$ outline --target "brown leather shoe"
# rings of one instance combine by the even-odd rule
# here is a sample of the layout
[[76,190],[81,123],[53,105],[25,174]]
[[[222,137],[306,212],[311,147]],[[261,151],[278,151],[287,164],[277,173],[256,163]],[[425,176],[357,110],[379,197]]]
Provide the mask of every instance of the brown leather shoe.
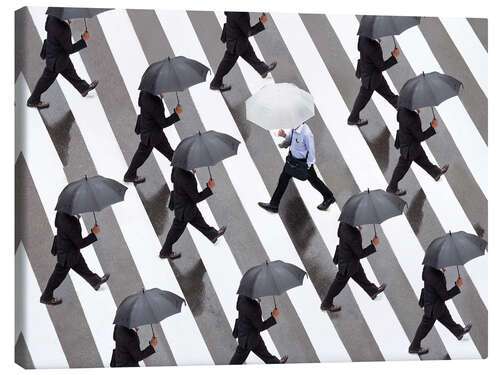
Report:
[[278,207],[276,207],[268,203],[260,202],[258,202],[258,205],[262,208],[272,213],[278,213]]
[[434,178],[436,180],[434,181],[439,181],[440,177],[446,173],[449,168],[449,165],[448,164],[444,165],[441,169],[441,171],[439,175]]
[[228,227],[224,226],[220,228],[216,236],[217,237],[215,237],[211,240],[214,245],[217,241],[219,237],[223,236],[227,228]]
[[86,97],[90,91],[96,88],[99,82],[100,81],[96,81],[98,80],[91,82],[91,83],[87,89],[81,93],[82,97]]
[[284,355],[280,360],[280,364],[282,364],[286,363],[288,359],[288,355]]
[[397,196],[402,196],[406,194],[407,192],[407,191],[403,189],[399,189],[399,188],[395,191],[394,191],[386,189],[386,193],[387,192],[391,193]]
[[366,119],[360,119],[356,121],[352,121],[348,120],[347,123],[348,125],[363,126],[368,124],[368,120]]
[[386,283],[382,283],[377,290],[376,293],[371,296],[371,299],[374,300],[375,300],[378,295],[384,291],[387,285]]
[[263,78],[266,78],[269,72],[270,72],[275,69],[276,65],[277,67],[277,62],[272,62],[272,63],[268,65],[268,69],[265,73],[261,74],[262,79]]
[[124,176],[123,180],[125,181],[123,182],[130,183],[139,184],[145,182],[145,177],[140,176],[130,177]]
[[416,354],[421,355],[425,354],[429,352],[429,350],[428,348],[424,348],[420,347],[416,349],[410,347],[408,351],[411,354]]
[[329,306],[327,306],[321,305],[320,308],[322,311],[334,312],[337,312],[341,310],[341,306],[332,304]]
[[42,299],[42,297],[40,297],[40,303],[48,305],[58,305],[62,303],[62,299],[60,298],[54,298],[54,297],[48,300]]
[[110,274],[109,273],[105,273],[100,279],[99,283],[93,286],[93,287],[96,291],[99,290],[100,286],[108,281]]
[[172,259],[170,260],[176,259],[181,257],[181,253],[175,252],[173,252],[169,254],[163,253],[160,250],[159,257],[162,259]]
[[44,109],[49,107],[49,103],[40,101],[36,103],[30,103],[28,100],[27,105],[28,107],[40,109]]
[[223,84],[219,86],[211,85],[210,84],[210,89],[222,92],[226,91],[231,90],[231,86],[229,85]]
[[464,327],[463,333],[461,335],[456,338],[461,341],[464,336],[465,335],[471,330],[472,325],[473,324],[469,323]]

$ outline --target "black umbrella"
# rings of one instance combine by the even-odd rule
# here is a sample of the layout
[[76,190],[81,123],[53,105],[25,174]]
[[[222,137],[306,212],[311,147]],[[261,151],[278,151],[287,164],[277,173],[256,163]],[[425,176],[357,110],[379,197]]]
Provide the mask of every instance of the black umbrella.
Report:
[[64,7],[48,7],[46,13],[47,14],[58,18],[62,20],[84,18],[85,26],[85,31],[87,31],[86,19],[91,18],[95,16],[100,13],[114,9],[112,8],[86,8]]
[[127,187],[114,180],[97,175],[89,178],[85,177],[71,183],[64,188],[60,194],[58,200],[55,210],[64,212],[71,215],[79,214],[89,212],[93,212],[96,225],[95,211],[99,211],[106,207],[118,202],[123,201]]
[[392,36],[396,49],[396,43],[394,35],[399,35],[404,31],[420,23],[421,17],[403,16],[372,16],[364,15],[361,19],[358,31],[358,35],[368,37],[374,39],[386,36]]
[[426,73],[422,72],[422,74],[407,81],[403,86],[399,95],[398,106],[413,110],[420,108],[431,106],[432,112],[435,119],[433,107],[438,105],[444,101],[459,94],[460,87],[464,84],[451,76],[436,72]]
[[452,233],[451,231],[447,234],[433,240],[427,249],[422,264],[430,266],[438,269],[445,268],[449,266],[457,266],[458,276],[460,277],[458,266],[462,265],[475,258],[484,255],[487,246],[487,242],[478,236],[461,231]]
[[186,170],[190,170],[202,167],[208,167],[209,173],[211,177],[210,167],[227,158],[236,154],[240,142],[234,138],[226,134],[210,130],[204,133],[198,132],[198,134],[186,138],[180,142],[175,151],[172,160],[172,165]]
[[140,83],[139,90],[143,90],[155,95],[157,95],[168,92],[176,92],[178,103],[179,103],[177,92],[182,91],[192,86],[205,81],[209,68],[195,60],[190,59],[183,56],[177,56],[173,58],[168,57],[160,61],[151,64],[144,73]]
[[251,298],[255,298],[267,296],[272,296],[276,307],[275,295],[280,295],[286,291],[302,284],[306,272],[292,264],[278,260],[270,262],[266,261],[264,264],[250,268],[242,277],[237,293]]
[[373,224],[376,236],[375,224],[380,224],[384,221],[395,216],[402,214],[406,202],[400,198],[393,194],[380,189],[371,191],[369,190],[351,196],[342,208],[341,214],[338,220],[353,226],[369,224]]
[[152,324],[156,324],[160,322],[164,319],[181,311],[182,304],[186,303],[184,299],[171,292],[155,288],[148,290],[143,290],[127,297],[121,302],[117,310],[113,324],[124,326],[129,328],[133,328],[149,324],[154,335]]

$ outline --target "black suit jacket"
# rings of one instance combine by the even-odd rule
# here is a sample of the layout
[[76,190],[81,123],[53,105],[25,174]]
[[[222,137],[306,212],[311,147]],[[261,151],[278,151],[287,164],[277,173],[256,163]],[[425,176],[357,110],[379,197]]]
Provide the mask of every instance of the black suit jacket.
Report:
[[45,29],[47,31],[46,58],[46,64],[48,69],[58,73],[66,69],[71,62],[69,55],[79,51],[87,46],[86,42],[82,39],[72,44],[72,35],[70,27],[68,23],[53,16],[49,15],[46,20]]
[[114,356],[116,367],[138,367],[140,363],[137,363],[155,353],[154,349],[150,344],[143,350],[140,349],[140,343],[138,335],[136,331],[120,325],[115,325],[113,336],[114,341],[116,342],[116,346]]
[[58,263],[70,267],[77,262],[81,255],[80,250],[98,240],[97,237],[91,232],[87,237],[83,238],[81,233],[82,229],[79,219],[74,216],[58,211],[55,220],[55,225],[57,229],[56,245],[57,257]]
[[195,176],[191,171],[187,171],[183,169],[174,167],[172,171],[171,177],[174,187],[173,196],[175,217],[179,220],[184,221],[188,221],[192,219],[197,209],[196,204],[206,199],[213,194],[211,189],[207,186],[203,191],[198,192],[197,183]]
[[225,26],[226,49],[231,53],[241,55],[248,49],[250,44],[248,38],[264,30],[265,28],[262,22],[258,21],[255,25],[251,26],[250,21],[250,16],[249,12],[224,12],[227,18]]
[[237,309],[239,313],[238,322],[238,343],[242,348],[251,349],[257,345],[261,339],[260,332],[268,329],[277,323],[276,322],[275,318],[271,316],[263,322],[262,317],[262,312],[260,303],[248,297],[239,294],[237,302]]
[[430,317],[439,317],[445,306],[445,301],[452,298],[460,293],[460,289],[456,285],[449,290],[447,290],[446,279],[442,271],[429,266],[424,266],[422,274],[422,278],[424,282],[424,289],[423,293],[424,305],[424,313]]
[[397,63],[397,59],[393,56],[386,60],[383,59],[383,52],[379,42],[361,35],[358,40],[358,49],[360,52],[360,70],[362,86],[368,89],[375,89],[381,81],[383,77],[381,73]]
[[362,247],[362,237],[360,231],[356,228],[348,224],[341,222],[338,229],[339,245],[338,251],[339,251],[338,257],[339,265],[356,262],[370,254],[376,251],[375,247],[371,244],[365,248]]
[[159,96],[151,94],[141,90],[139,97],[138,104],[141,109],[140,125],[139,128],[141,136],[141,142],[146,145],[150,146],[154,146],[162,141],[166,139],[163,129],[181,120],[175,111],[169,117],[165,117],[165,109],[163,101]]
[[420,143],[426,140],[436,134],[435,129],[431,126],[424,131],[422,131],[422,126],[419,114],[415,111],[400,107],[397,113],[397,120],[399,123],[399,130],[398,135],[401,154],[405,159],[414,159],[421,150]]

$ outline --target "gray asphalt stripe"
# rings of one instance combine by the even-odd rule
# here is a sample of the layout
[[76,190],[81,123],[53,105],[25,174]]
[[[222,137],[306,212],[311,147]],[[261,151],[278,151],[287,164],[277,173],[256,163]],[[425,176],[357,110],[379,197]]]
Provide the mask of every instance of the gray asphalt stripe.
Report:
[[[351,109],[359,88],[359,83],[354,76],[354,69],[334,31],[324,15],[302,15],[302,19],[339,90],[349,108]],[[440,223],[412,171],[410,170],[401,184],[408,191],[404,198],[410,204],[407,217],[424,250],[434,238],[441,236],[446,232],[448,228],[442,228]],[[384,156],[380,162],[379,156],[381,151],[377,149],[380,141],[380,133],[388,133],[384,121],[371,100],[363,112],[370,120],[370,124],[359,129],[373,153],[387,181],[391,178],[392,173],[400,154],[393,146],[395,140],[388,134],[389,148],[384,144],[382,147],[382,153],[388,152],[390,156]],[[454,300],[458,310],[464,321],[474,320],[480,327],[477,333],[472,336],[482,356],[487,352],[487,335],[483,335],[487,328],[487,310],[473,285],[469,276],[463,271],[463,275],[467,280],[466,285],[471,286],[464,289],[464,293],[461,297]],[[387,169],[387,158],[390,162]]]
[[[176,245],[176,249],[182,252],[182,258],[175,260],[176,267],[172,267],[210,352],[216,363],[227,363],[234,345],[234,340],[230,337],[231,329],[224,315],[215,291],[206,272],[206,270],[189,233],[185,233]],[[119,145],[127,161],[130,161],[139,144],[139,138],[134,132],[136,117],[135,110],[105,38],[98,20],[95,18],[87,21],[91,36],[90,47],[81,53],[82,59],[91,78],[100,80],[97,91],[108,120]],[[173,219],[173,214],[167,208],[167,204],[170,193],[155,159],[151,157],[140,170],[147,178],[146,182],[136,187],[139,195],[157,235],[163,244]],[[76,37],[83,26],[83,21],[75,20],[73,29]],[[185,278],[184,274],[190,274],[191,278]],[[128,188],[135,189],[131,183]],[[165,260],[165,267],[169,266]],[[193,275],[193,270],[198,271]],[[138,72],[139,76],[144,72]],[[168,342],[168,331],[166,335]],[[146,336],[150,334],[148,330]]]
[[[57,152],[64,166],[64,172],[69,182],[79,179],[86,174],[93,175],[97,173],[82,136],[63,94],[56,82],[44,95],[44,99],[50,102],[51,106],[40,113]],[[112,210],[108,208],[96,214],[102,230],[99,240],[94,245],[95,252],[104,271],[112,274],[107,284],[117,306],[125,297],[142,289],[142,281]],[[27,34],[25,41],[27,45],[24,62],[20,69],[26,77],[29,87],[33,89],[40,73],[37,66],[39,58],[36,52],[40,49],[41,41],[26,10],[24,17],[28,17],[25,22]],[[157,350],[158,354],[150,357],[144,362],[148,365],[170,365],[176,363],[161,329],[157,328],[159,343]],[[82,218],[89,233],[94,223],[92,214],[84,214]]]
[[[421,317],[421,311],[418,307],[414,293],[392,250],[388,241],[381,230],[378,234],[381,241],[376,256],[369,257],[368,260],[379,280],[386,282],[389,286],[384,293],[394,310],[407,336],[411,340]],[[317,111],[315,116],[308,122],[314,133],[317,152],[317,165],[327,184],[333,188],[339,205],[341,208],[350,196],[360,192],[346,164],[320,114]],[[271,18],[266,24],[268,32],[259,34],[256,38],[259,48],[267,60],[278,59],[278,68],[272,73],[276,82],[290,82],[295,84],[299,87],[307,90],[305,83],[275,25]],[[424,359],[441,359],[448,355],[437,333],[434,329],[426,340],[432,344],[433,350],[430,354],[422,357]],[[305,18],[318,17],[319,32],[328,34],[332,31],[324,26],[324,16],[304,16]],[[365,238],[372,235],[371,228],[362,230]],[[324,157],[324,153],[328,154],[331,150],[335,150],[335,155]],[[329,48],[334,53],[340,53],[337,48]],[[388,151],[388,139],[385,147]],[[381,138],[376,142],[383,142]],[[391,285],[398,285],[392,288]]]
[[487,52],[488,50],[488,19],[486,18],[467,18],[467,19],[478,38],[486,50]]
[[[15,345],[14,354],[15,362],[20,366],[25,369],[35,369],[29,350],[27,346],[22,331],[19,336]],[[23,291],[18,291],[21,293]]]
[[444,73],[452,76],[459,80],[463,83],[464,87],[461,91],[459,97],[482,137],[485,143],[488,144],[488,100],[457,48],[439,19],[435,17],[424,17],[421,22],[419,27],[431,50],[442,68]]
[[[324,296],[333,278],[331,257],[306,208],[292,181],[280,205],[280,216],[292,240],[318,294]],[[235,66],[231,72],[225,77],[225,82],[232,84],[233,89],[223,95],[229,109],[242,135],[251,156],[261,175],[270,194],[274,191],[280,173],[283,167],[283,162],[268,131],[262,129],[251,124],[245,119],[243,102],[251,95],[239,68]],[[332,321],[349,354],[353,361],[382,360],[382,355],[355,301],[350,289],[346,288],[336,300],[343,307],[342,314],[335,315]],[[221,28],[213,12],[202,12],[190,11],[188,14],[213,71],[216,70],[224,51],[224,47],[219,40]],[[337,190],[335,184],[330,184],[335,192]],[[318,203],[322,202],[321,197],[318,193]],[[271,34],[270,30],[265,32],[266,35]]]
[[[55,257],[50,254],[53,238],[52,231],[25,160],[21,152],[16,162],[15,171],[15,185],[16,189],[15,204],[16,209],[15,222],[15,241],[17,249],[19,241],[23,241],[28,257],[33,269],[41,291],[45,288],[48,280],[54,269],[56,261]],[[79,300],[70,277],[67,277],[56,291],[54,296],[63,298],[63,304],[56,306],[48,306],[47,309],[70,367],[102,367],[103,365],[80,303],[85,303]]]
[[[219,226],[229,224],[228,229],[224,237],[228,244],[242,273],[249,268],[265,261],[268,257],[251,223],[224,167],[221,163],[212,168],[212,175],[217,183],[215,193],[207,202]],[[317,357],[301,322],[287,295],[279,298],[280,310],[279,325],[270,329],[270,334],[277,348],[281,354],[288,354],[291,362],[309,363],[318,361]],[[160,60],[166,56],[174,56],[168,37],[163,31],[156,14],[152,11],[132,10],[128,12],[144,52],[149,63]],[[180,137],[183,138],[205,130],[189,92],[179,93],[179,98],[183,107],[182,120],[176,127]],[[208,173],[206,168],[201,168],[196,172],[201,186],[208,180]],[[175,93],[166,94],[166,100],[172,110],[176,102]],[[265,299],[262,306],[264,311],[272,310],[270,303]]]
[[[439,115],[439,107],[436,107],[436,117],[440,124],[437,131],[438,135],[427,140],[426,143],[440,166],[449,164],[450,168],[446,174],[446,178],[468,218],[479,236],[488,239],[488,202],[481,190],[474,179],[467,165],[449,132],[447,126],[453,126],[453,124],[445,124]],[[416,76],[404,55],[404,51],[400,50],[400,54],[397,64],[387,71],[398,92],[408,79]],[[383,55],[388,57],[392,49],[392,43],[382,43]],[[424,122],[431,120],[430,109],[424,109],[421,116]],[[403,181],[401,186],[407,187],[406,183]]]

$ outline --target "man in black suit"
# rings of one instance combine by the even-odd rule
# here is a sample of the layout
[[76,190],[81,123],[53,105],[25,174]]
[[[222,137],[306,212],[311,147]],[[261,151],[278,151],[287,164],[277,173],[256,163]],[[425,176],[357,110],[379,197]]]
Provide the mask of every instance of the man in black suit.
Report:
[[140,142],[138,148],[133,157],[129,167],[124,176],[124,181],[138,184],[145,181],[144,177],[137,176],[137,169],[142,166],[149,156],[154,148],[164,155],[171,162],[173,155],[173,151],[163,131],[163,129],[174,124],[180,120],[179,115],[182,111],[182,107],[177,105],[174,112],[169,117],[165,117],[165,109],[163,101],[163,95],[154,95],[145,91],[141,91],[139,97],[138,102],[141,112],[137,120],[136,133],[140,135]]
[[382,74],[381,73],[397,63],[397,58],[399,55],[399,51],[396,47],[392,52],[390,58],[384,61],[382,49],[380,45],[381,39],[375,40],[361,35],[358,40],[358,49],[360,52],[360,60],[358,60],[357,76],[361,79],[361,85],[359,93],[356,99],[349,117],[347,121],[349,125],[356,125],[360,126],[368,124],[368,120],[359,117],[361,111],[368,103],[374,91],[376,91],[390,103],[395,108],[397,108],[398,96],[392,92]]
[[147,347],[143,350],[140,349],[140,341],[137,332],[140,328],[131,329],[119,325],[115,325],[113,336],[114,341],[116,342],[116,346],[113,352],[111,363],[111,367],[139,367],[139,361],[141,361],[155,353],[154,347],[157,345],[157,338],[153,336]]
[[437,320],[453,333],[458,340],[461,340],[465,334],[469,332],[472,326],[470,323],[463,327],[456,323],[451,316],[445,302],[460,293],[460,288],[463,284],[462,279],[458,278],[453,288],[447,291],[446,279],[444,275],[444,269],[442,271],[429,266],[424,266],[422,274],[422,278],[424,282],[424,287],[422,292],[420,304],[424,309],[424,315],[409,348],[409,353],[414,354],[424,354],[428,352],[428,348],[421,348],[421,341],[430,331]]
[[396,147],[400,147],[400,157],[397,165],[394,170],[392,177],[386,191],[393,193],[399,196],[406,194],[406,190],[398,189],[398,184],[410,168],[412,162],[414,161],[437,181],[438,181],[443,174],[447,172],[449,165],[445,165],[441,168],[431,163],[428,158],[420,143],[426,140],[435,134],[435,129],[438,125],[438,121],[434,118],[430,127],[423,132],[419,115],[420,110],[414,111],[402,107],[398,109],[397,118],[399,125],[399,130],[396,137]]
[[183,169],[174,167],[172,171],[171,178],[174,185],[174,189],[171,193],[171,198],[169,204],[169,208],[174,210],[175,217],[159,255],[162,259],[166,258],[175,259],[182,255],[173,251],[172,246],[178,240],[184,231],[188,223],[195,227],[213,243],[215,244],[218,238],[222,236],[226,230],[226,225],[217,230],[207,224],[196,205],[213,194],[212,190],[215,186],[214,180],[210,179],[206,187],[202,192],[198,192],[196,179],[194,175],[196,171],[187,171]]
[[52,85],[59,73],[74,86],[81,94],[84,97],[97,86],[98,81],[94,81],[90,84],[80,78],[76,72],[69,55],[79,51],[87,46],[86,42],[90,36],[88,32],[84,32],[80,40],[72,44],[72,36],[70,26],[71,21],[66,22],[55,17],[48,15],[45,25],[45,29],[47,32],[47,37],[45,47],[42,51],[43,56],[46,60],[46,66],[31,95],[27,102],[28,107],[35,107],[41,109],[49,107],[49,103],[41,102],[41,95]]
[[236,64],[237,60],[240,56],[248,63],[264,78],[276,67],[277,63],[273,62],[269,65],[259,60],[255,53],[253,48],[248,39],[250,37],[264,30],[264,24],[267,20],[267,16],[263,13],[258,23],[253,26],[250,23],[250,16],[249,12],[224,12],[227,18],[227,21],[224,26],[221,38],[222,42],[226,44],[226,51],[214,77],[209,87],[213,90],[228,91],[232,86],[223,84],[223,78],[232,68]]
[[370,245],[365,248],[362,247],[362,239],[360,231],[361,227],[357,228],[345,223],[341,222],[338,229],[339,244],[337,248],[334,261],[338,261],[338,271],[336,276],[320,306],[321,310],[325,311],[336,312],[341,310],[341,307],[333,304],[333,300],[347,284],[351,277],[373,300],[385,290],[387,284],[383,283],[378,287],[369,281],[366,276],[362,266],[360,260],[376,251],[375,246],[379,244],[379,239],[375,236],[372,240]]
[[275,318],[279,315],[279,310],[275,308],[268,319],[262,322],[262,310],[260,306],[261,299],[256,300],[239,294],[237,301],[237,309],[239,314],[233,334],[238,340],[238,345],[234,354],[230,361],[230,364],[243,364],[247,358],[251,351],[267,364],[285,363],[288,359],[287,354],[280,359],[269,353],[260,333],[276,324]]
[[82,277],[97,291],[103,283],[108,280],[110,275],[107,273],[100,277],[89,269],[80,251],[97,240],[96,234],[100,233],[100,228],[97,224],[92,228],[92,232],[87,237],[83,238],[81,234],[82,229],[79,221],[80,215],[74,216],[58,211],[55,220],[55,225],[57,229],[57,234],[54,240],[54,245],[57,256],[57,262],[54,270],[47,283],[45,290],[40,298],[40,302],[49,305],[59,305],[63,300],[59,298],[54,298],[53,293],[56,288],[61,284],[71,269],[72,269]]

